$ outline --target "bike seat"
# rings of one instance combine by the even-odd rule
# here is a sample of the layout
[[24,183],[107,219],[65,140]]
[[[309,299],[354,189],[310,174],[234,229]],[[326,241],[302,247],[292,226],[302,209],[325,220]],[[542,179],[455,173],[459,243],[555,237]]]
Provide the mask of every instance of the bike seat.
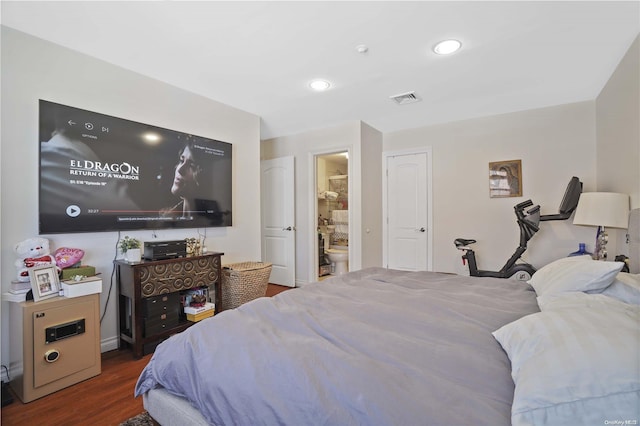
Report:
[[476,243],[476,240],[472,239],[468,239],[458,238],[454,240],[454,243],[456,247],[466,246],[470,244]]

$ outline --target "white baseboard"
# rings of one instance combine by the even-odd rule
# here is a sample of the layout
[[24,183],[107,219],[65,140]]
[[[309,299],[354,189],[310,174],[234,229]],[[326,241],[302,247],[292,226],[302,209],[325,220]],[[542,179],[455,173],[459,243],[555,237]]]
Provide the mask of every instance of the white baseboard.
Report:
[[297,279],[295,281],[295,287],[301,287],[309,283],[309,282],[305,280],[301,280]]
[[[23,371],[23,366],[22,362],[18,362],[20,363],[14,363],[9,369],[9,377],[14,378],[18,376],[21,376]],[[2,381],[9,383],[9,378],[7,377],[7,373],[3,367],[2,370]]]
[[103,353],[114,350],[118,349],[119,338],[116,335],[112,337],[101,340],[101,353]]

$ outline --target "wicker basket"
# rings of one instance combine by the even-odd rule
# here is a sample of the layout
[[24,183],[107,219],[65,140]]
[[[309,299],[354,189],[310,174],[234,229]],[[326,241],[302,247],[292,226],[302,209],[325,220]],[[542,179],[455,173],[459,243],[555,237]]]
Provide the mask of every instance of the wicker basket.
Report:
[[272,267],[272,263],[256,262],[243,262],[232,264],[224,265],[223,271],[221,302],[222,305],[219,310],[216,306],[218,312],[228,309],[232,309],[252,300],[261,297],[265,296]]

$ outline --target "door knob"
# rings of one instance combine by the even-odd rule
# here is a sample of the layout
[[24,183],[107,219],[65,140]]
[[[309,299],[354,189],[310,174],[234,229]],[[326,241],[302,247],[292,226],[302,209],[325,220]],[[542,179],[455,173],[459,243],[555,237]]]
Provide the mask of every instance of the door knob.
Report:
[[295,229],[294,227],[289,226],[285,228],[283,228],[283,231],[291,231]]
[[426,231],[424,227],[421,227],[421,228],[416,231],[422,232],[425,232]]

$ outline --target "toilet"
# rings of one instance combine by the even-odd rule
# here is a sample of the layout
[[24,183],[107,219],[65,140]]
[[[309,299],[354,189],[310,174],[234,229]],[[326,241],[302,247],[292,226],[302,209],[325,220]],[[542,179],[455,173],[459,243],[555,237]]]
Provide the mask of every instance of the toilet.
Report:
[[348,272],[348,257],[349,259],[348,247],[344,246],[337,246],[331,245],[329,249],[325,250],[325,253],[328,257],[331,263],[335,265],[333,270],[332,275],[340,275]]

